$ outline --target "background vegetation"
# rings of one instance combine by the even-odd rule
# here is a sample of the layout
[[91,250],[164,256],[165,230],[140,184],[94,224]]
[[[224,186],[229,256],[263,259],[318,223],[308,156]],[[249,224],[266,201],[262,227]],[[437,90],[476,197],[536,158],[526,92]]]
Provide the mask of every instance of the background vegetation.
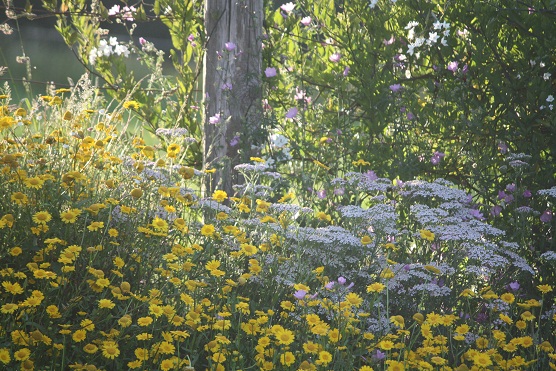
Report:
[[[237,136],[231,144],[248,153],[252,143],[265,143],[250,163],[238,167],[246,181],[235,188],[236,194],[200,195],[198,189],[213,169],[202,169],[202,125],[225,125],[226,117],[204,117],[199,81],[206,38],[201,3],[165,1],[114,6],[100,2],[43,0],[44,12],[57,16],[56,29],[88,73],[67,89],[49,85],[46,94],[15,100],[9,81],[2,86],[0,122],[3,199],[0,203],[0,252],[2,291],[0,362],[14,369],[122,368],[267,369],[539,369],[555,368],[554,295],[556,248],[554,228],[556,126],[554,108],[556,6],[550,2],[480,1],[301,1],[279,5],[266,3],[263,45],[264,118],[258,139]],[[19,23],[36,10],[5,2],[7,18],[2,25],[3,38],[17,38]],[[136,30],[136,25],[153,22],[168,30],[172,45],[169,51]],[[222,58],[241,58],[242,52],[223,44]],[[223,87],[233,100],[234,87]],[[18,58],[30,70],[28,58]]]

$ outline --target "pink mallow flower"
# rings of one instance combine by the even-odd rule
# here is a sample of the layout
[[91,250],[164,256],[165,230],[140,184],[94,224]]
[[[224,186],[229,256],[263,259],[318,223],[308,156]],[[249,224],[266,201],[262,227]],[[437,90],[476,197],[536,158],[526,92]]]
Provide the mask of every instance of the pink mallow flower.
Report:
[[267,67],[265,70],[265,76],[268,78],[276,76],[276,68],[272,67]]
[[225,48],[226,50],[231,52],[232,51],[236,49],[236,44],[232,42],[226,42],[225,44]]
[[337,53],[332,53],[334,54],[330,55],[329,60],[334,63],[335,63],[339,62],[341,58],[341,54]]

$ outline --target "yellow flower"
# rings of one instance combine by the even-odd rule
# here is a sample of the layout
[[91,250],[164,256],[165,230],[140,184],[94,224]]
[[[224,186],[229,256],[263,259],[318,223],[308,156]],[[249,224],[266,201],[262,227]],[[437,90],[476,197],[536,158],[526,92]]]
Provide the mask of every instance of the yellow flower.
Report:
[[379,342],[377,346],[382,349],[385,350],[390,350],[394,348],[395,344],[390,340],[383,340]]
[[31,352],[28,348],[21,348],[14,353],[14,359],[17,361],[24,361],[28,359],[29,359]]
[[386,287],[384,284],[377,282],[367,286],[367,293],[375,292],[378,293],[382,292]]
[[160,353],[165,354],[173,354],[175,351],[175,347],[173,344],[166,341],[162,341],[164,342],[161,342],[159,347],[158,349]]
[[143,327],[148,326],[153,322],[153,318],[151,317],[145,316],[147,317],[142,317],[137,320],[137,323],[138,325]]
[[11,362],[11,358],[9,350],[6,348],[0,348],[0,362],[4,363],[2,364],[7,364]]
[[181,146],[175,143],[171,143],[167,148],[167,156],[170,158],[174,158],[178,155],[181,150]]
[[227,194],[225,191],[221,190],[217,190],[213,193],[212,197],[215,201],[220,202],[222,202],[226,200],[227,198]]
[[123,327],[129,327],[132,323],[132,317],[128,314],[127,314],[123,316],[118,320],[118,324]]
[[13,313],[18,309],[18,305],[14,303],[8,303],[1,306],[0,312],[5,314],[9,314]]
[[332,354],[326,351],[320,351],[319,353],[319,357],[317,361],[315,363],[319,365],[328,365],[332,360]]
[[535,319],[536,318],[530,311],[526,311],[521,314],[521,319],[523,319],[525,321],[530,321]]
[[27,195],[21,192],[14,192],[11,196],[11,201],[19,205],[24,205],[28,203],[28,199]]
[[515,296],[511,293],[505,293],[500,296],[500,299],[508,304],[512,304],[515,300]]
[[387,360],[386,363],[388,366],[387,371],[405,371],[405,368],[404,363],[398,361],[392,360]]
[[489,355],[486,353],[482,353],[478,352],[474,355],[473,359],[474,365],[480,368],[485,368],[493,364],[492,363],[492,362]]
[[210,237],[214,235],[215,231],[215,227],[211,224],[207,224],[202,227],[200,233],[204,236]]
[[362,299],[358,294],[352,292],[348,294],[347,294],[345,298],[346,302],[353,306],[358,307],[362,304],[363,300]]
[[11,249],[10,248],[9,254],[12,256],[17,256],[21,254],[23,252],[21,248],[16,246]]
[[295,357],[293,353],[288,351],[283,354],[280,355],[280,363],[285,366],[291,366],[295,361]]
[[20,284],[16,282],[17,283],[12,283],[7,281],[3,281],[2,284],[2,286],[6,291],[7,292],[13,295],[22,294],[24,291]]
[[32,219],[36,224],[40,224],[44,225],[49,222],[52,218],[51,214],[49,212],[45,211],[39,211],[33,215]]
[[[175,369],[177,363],[175,360],[175,358],[170,358],[172,359],[165,359],[161,361],[160,366],[161,370],[164,371],[168,371],[174,369]],[[183,370],[187,370],[188,369],[187,367]]]
[[382,278],[389,279],[395,277],[395,275],[393,271],[389,268],[385,268],[380,274],[381,279]]
[[102,351],[102,355],[106,358],[111,359],[113,359],[119,356],[120,352],[119,348],[117,343],[113,341],[104,341],[101,346]]
[[139,102],[132,100],[128,101],[125,101],[122,106],[123,106],[124,109],[129,109],[136,110],[140,108],[141,106],[141,104]]
[[81,214],[81,210],[77,209],[69,209],[71,210],[64,211],[60,213],[60,217],[63,222],[71,224],[76,222],[77,221],[77,217]]
[[317,212],[316,214],[316,218],[322,221],[326,221],[330,222],[331,220],[331,216],[323,212]]
[[72,338],[75,342],[80,342],[85,340],[87,335],[86,331],[82,329],[78,329],[80,330],[77,330],[73,333]]
[[370,244],[372,242],[372,238],[370,236],[366,235],[361,238],[361,244],[366,245]]
[[84,351],[89,354],[93,354],[97,352],[98,351],[98,347],[94,344],[88,343],[90,344],[86,344],[83,348]]
[[352,162],[353,166],[363,166],[370,165],[370,163],[362,159],[357,159],[359,160],[355,161]]
[[425,229],[421,229],[420,232],[419,230],[421,238],[425,239],[429,241],[433,241],[435,237],[434,233],[430,231]]
[[285,329],[281,329],[273,335],[277,338],[278,345],[279,344],[284,345],[288,345],[292,343],[294,341],[295,337],[294,333],[292,331]]
[[542,294],[545,294],[552,291],[553,290],[552,286],[551,286],[547,284],[542,284],[544,285],[538,285],[537,288]]
[[142,197],[143,193],[142,189],[138,188],[135,188],[130,191],[130,195],[135,199],[138,199]]
[[104,222],[100,222],[95,221],[93,222],[86,228],[90,231],[97,231],[100,229],[104,228]]
[[115,303],[108,299],[100,299],[98,303],[98,307],[100,308],[111,309],[115,307]]
[[155,230],[159,232],[167,232],[168,230],[168,223],[164,219],[157,217],[155,217],[152,222],[152,225]]

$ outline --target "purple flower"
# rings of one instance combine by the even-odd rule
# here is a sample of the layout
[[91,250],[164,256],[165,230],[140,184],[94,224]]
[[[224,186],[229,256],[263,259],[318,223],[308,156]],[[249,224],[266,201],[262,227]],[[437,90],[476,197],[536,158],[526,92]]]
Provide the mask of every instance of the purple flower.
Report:
[[395,93],[401,90],[402,88],[401,84],[394,84],[389,86],[390,90]]
[[295,107],[293,107],[289,109],[285,115],[285,117],[288,119],[294,119],[298,112],[298,109]]
[[295,298],[300,300],[302,299],[306,296],[307,292],[304,290],[297,290],[294,294],[294,296]]
[[338,280],[338,283],[342,284],[342,285],[346,283],[347,279],[341,276],[339,276],[337,282]]
[[373,181],[378,179],[378,177],[375,173],[374,171],[370,170],[364,174],[366,178],[370,181]]
[[514,196],[510,194],[507,194],[504,199],[504,201],[508,204],[512,203],[514,200]]
[[498,146],[498,150],[499,150],[501,154],[503,154],[507,153],[508,149],[508,146],[504,143],[506,142],[499,142]]
[[415,119],[415,115],[413,113],[409,112],[408,112],[406,116],[408,120],[413,120]]
[[335,282],[331,281],[329,282],[325,285],[326,290],[327,289],[332,289],[332,288],[335,284]]
[[490,213],[493,217],[497,217],[501,212],[502,211],[502,207],[500,205],[496,205],[492,207]]
[[209,123],[214,125],[219,123],[221,118],[221,115],[218,113],[209,118]]
[[553,212],[550,210],[545,210],[543,214],[540,217],[541,222],[546,223],[550,222],[551,221],[553,216]]
[[343,72],[343,76],[345,77],[348,76],[350,69],[350,67],[346,66]]
[[527,189],[527,191],[526,189],[523,193],[523,197],[528,198],[532,197],[532,195],[531,191]]
[[513,182],[512,184],[508,184],[506,187],[506,191],[510,192],[514,192],[516,188],[516,186]]
[[336,188],[334,191],[334,195],[340,196],[344,195],[345,191],[346,190],[342,187],[340,188]]
[[468,72],[469,68],[467,64],[465,64],[462,69],[462,73],[465,74]]
[[317,192],[317,197],[320,199],[325,199],[327,195],[326,192],[326,190],[322,189]]
[[334,63],[335,63],[339,62],[341,58],[341,54],[337,53],[332,53],[334,54],[330,55],[329,60]]
[[509,283],[509,287],[512,291],[516,291],[519,290],[520,286],[520,284],[516,281]]
[[311,24],[312,20],[310,16],[305,16],[307,17],[302,18],[300,22],[301,24],[305,26],[309,26]]
[[187,39],[189,40],[187,41],[193,42],[195,38],[196,37],[192,34],[190,34]]
[[506,196],[505,192],[503,191],[498,191],[498,199],[500,200],[505,198]]
[[435,151],[433,155],[430,160],[433,165],[435,165],[439,164],[441,159],[445,157],[445,154],[441,152]]
[[477,219],[482,220],[484,220],[483,214],[478,210],[476,209],[472,209],[470,210],[469,211],[470,215]]
[[447,66],[447,69],[452,72],[456,72],[458,68],[458,62],[456,61],[451,61],[453,62],[449,62]]
[[226,42],[225,45],[226,50],[228,51],[232,51],[236,49],[236,44],[232,42]]
[[276,76],[276,68],[272,67],[267,67],[265,70],[265,76],[268,78]]
[[238,143],[239,145],[239,138],[240,140],[239,136],[234,136],[231,140],[230,142],[230,146],[233,147],[237,145]]
[[386,357],[386,353],[384,353],[377,349],[375,354],[373,356],[375,359],[379,361],[385,359]]
[[232,84],[227,82],[228,83],[223,83],[221,87],[221,89],[225,91],[229,91],[232,90]]

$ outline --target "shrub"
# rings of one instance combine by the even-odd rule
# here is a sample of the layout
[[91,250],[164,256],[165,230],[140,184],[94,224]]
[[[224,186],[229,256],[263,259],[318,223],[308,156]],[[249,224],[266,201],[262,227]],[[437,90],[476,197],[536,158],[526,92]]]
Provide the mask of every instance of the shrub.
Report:
[[[519,246],[506,239],[503,231],[484,222],[468,195],[446,180],[394,182],[371,173],[350,172],[329,181],[315,176],[314,184],[330,184],[329,195],[323,208],[305,206],[292,190],[284,192],[282,178],[258,158],[237,167],[247,181],[231,196],[220,190],[211,195],[198,194],[199,184],[211,173],[180,165],[190,141],[181,128],[160,129],[157,137],[144,137],[126,113],[133,101],[114,107],[97,96],[86,78],[71,91],[61,90],[20,107],[9,106],[9,93],[2,95],[1,181],[4,198],[0,200],[1,327],[0,360],[7,368],[36,369],[247,369],[358,370],[532,368],[554,367],[554,307],[548,299],[553,287],[542,280],[519,253]],[[535,291],[525,290],[517,282],[534,282]]]

